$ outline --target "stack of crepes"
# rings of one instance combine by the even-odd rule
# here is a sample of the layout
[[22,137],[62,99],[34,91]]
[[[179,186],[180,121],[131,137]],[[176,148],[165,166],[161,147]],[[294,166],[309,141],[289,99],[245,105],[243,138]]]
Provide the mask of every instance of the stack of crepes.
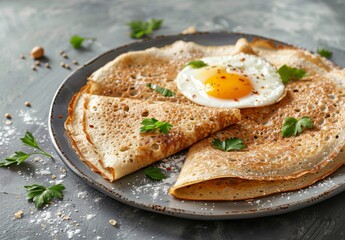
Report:
[[[88,83],[72,99],[69,106],[69,116],[66,121],[65,126],[73,147],[83,161],[109,181],[113,181],[188,147],[186,159],[176,183],[169,192],[177,198],[197,200],[236,200],[253,198],[302,188],[308,186],[330,174],[345,163],[343,148],[345,143],[345,106],[344,102],[345,90],[345,71],[324,58],[304,50],[289,46],[276,46],[270,41],[258,39],[250,43],[241,38],[235,45],[217,46],[203,46],[190,42],[177,41],[171,45],[161,48],[154,48],[122,54],[89,76]],[[196,105],[180,93],[174,81],[177,75],[187,62],[205,57],[234,55],[240,52],[257,55],[278,68],[285,64],[292,67],[303,68],[309,75],[302,80],[290,82],[286,86],[287,94],[282,100],[273,105],[263,107],[240,109],[213,108]],[[294,137],[284,139],[281,135],[281,128],[284,118],[289,116],[299,117],[310,116],[314,122],[314,128]],[[140,121],[147,117],[169,122],[174,126],[167,135],[156,133],[140,133]],[[213,147],[211,141],[216,138],[225,139],[232,137],[241,138],[247,147],[240,151],[223,152]],[[171,97],[165,97],[146,86],[148,82],[174,91],[175,95]]]

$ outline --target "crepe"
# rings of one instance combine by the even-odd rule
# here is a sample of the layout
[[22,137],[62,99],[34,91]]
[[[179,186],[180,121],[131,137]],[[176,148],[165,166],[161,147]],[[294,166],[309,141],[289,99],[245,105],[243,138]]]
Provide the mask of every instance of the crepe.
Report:
[[87,138],[87,134],[84,130],[84,110],[86,102],[83,96],[88,90],[88,86],[86,86],[81,89],[81,91],[74,95],[70,102],[68,111],[69,115],[65,123],[65,128],[71,142],[71,145],[78,155],[80,159],[87,163],[93,171],[100,173],[104,178],[109,180],[113,180],[113,176],[112,172],[108,169],[103,167],[100,161],[98,153],[95,151],[94,147]]
[[[86,161],[95,171],[100,172],[103,176],[111,181],[118,179],[124,176],[161,159],[171,155],[185,148],[219,130],[239,121],[240,117],[239,111],[235,109],[210,108],[199,106],[194,106],[167,102],[149,101],[101,96],[85,93],[86,87],[74,99],[70,108],[70,117],[66,122],[66,128],[72,140],[72,144],[82,160]],[[173,126],[167,135],[157,132],[140,133],[141,121],[145,118],[154,118],[160,121],[169,123]]]
[[[87,79],[90,86],[90,93],[99,95],[117,97],[140,99],[148,99],[152,100],[178,102],[188,104],[195,104],[181,94],[174,81],[178,73],[185,65],[189,61],[208,56],[224,56],[236,54],[238,52],[247,50],[242,45],[241,40],[238,45],[215,46],[204,46],[196,44],[192,42],[177,41],[172,44],[161,48],[150,48],[145,50],[125,53],[119,56],[96,71]],[[152,83],[168,89],[176,94],[172,97],[167,98],[147,87],[147,83]]]
[[[276,48],[261,41],[251,45],[253,52],[269,61],[278,67],[284,64],[294,67],[306,69],[308,77],[301,81],[293,81],[286,86],[287,94],[285,98],[278,103],[267,107],[245,109],[241,110],[242,122],[224,130],[216,133],[210,137],[194,145],[190,149],[177,181],[170,191],[175,197],[186,199],[201,200],[225,200],[244,199],[263,196],[277,192],[293,190],[306,186],[329,174],[345,162],[344,154],[335,159],[345,143],[345,72],[326,60],[301,49],[290,48]],[[283,138],[281,134],[282,123],[285,117],[299,118],[309,116],[314,122],[314,129],[306,130],[298,137]],[[248,147],[241,151],[225,152],[215,149],[210,142],[216,138],[223,140],[232,137],[241,138]]]
[[210,200],[214,201],[225,200],[243,200],[266,196],[271,194],[298,190],[307,187],[328,176],[344,164],[345,158],[345,149],[343,149],[337,156],[336,158],[324,167],[313,173],[309,173],[294,179],[273,181],[253,180],[249,180],[238,178],[219,178],[194,184],[189,184],[184,187],[174,187],[169,190],[175,197],[190,200]]

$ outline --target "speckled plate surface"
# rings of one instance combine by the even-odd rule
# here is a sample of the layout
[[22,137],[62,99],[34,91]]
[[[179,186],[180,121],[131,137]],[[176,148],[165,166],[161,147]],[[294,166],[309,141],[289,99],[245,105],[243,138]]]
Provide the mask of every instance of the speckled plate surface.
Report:
[[[145,49],[151,47],[161,47],[177,40],[191,41],[205,45],[223,45],[235,43],[238,38],[244,37],[250,40],[258,36],[233,33],[198,33],[198,34],[161,37],[146,41],[133,43],[107,52],[85,64],[82,68],[72,73],[60,86],[52,102],[49,121],[50,134],[56,150],[63,161],[72,171],[93,187],[113,198],[126,204],[139,208],[159,213],[186,218],[211,220],[248,218],[278,214],[296,210],[316,203],[342,192],[345,188],[345,168],[343,167],[327,178],[305,189],[291,192],[272,195],[248,201],[232,201],[222,202],[200,201],[180,201],[168,194],[168,189],[176,180],[185,157],[183,152],[154,164],[166,170],[168,177],[163,181],[152,181],[146,178],[141,170],[131,174],[113,183],[106,181],[98,174],[91,171],[89,167],[80,160],[72,148],[64,127],[64,123],[68,114],[67,109],[71,97],[86,83],[86,79],[93,72],[112,60],[117,56],[125,52]],[[338,65],[345,66],[345,58],[339,58],[335,52],[333,59]],[[345,56],[342,51],[341,56]],[[273,41],[280,44],[284,43]]]

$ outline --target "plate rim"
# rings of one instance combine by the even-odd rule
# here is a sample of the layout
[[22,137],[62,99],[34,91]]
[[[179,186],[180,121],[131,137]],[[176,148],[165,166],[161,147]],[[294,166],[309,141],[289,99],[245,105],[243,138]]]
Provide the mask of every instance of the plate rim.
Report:
[[[244,37],[258,38],[272,41],[275,43],[287,46],[296,47],[295,45],[285,43],[281,41],[266,37],[248,33],[220,31],[222,32],[198,32],[189,34],[162,35],[152,38],[133,42],[111,49],[96,56],[87,61],[82,67],[71,72],[61,83],[57,89],[52,99],[50,106],[48,118],[48,129],[50,138],[53,144],[54,149],[63,163],[75,174],[90,186],[116,200],[130,206],[148,211],[182,218],[204,220],[215,220],[238,219],[256,218],[258,217],[271,216],[291,212],[305,207],[310,206],[334,196],[345,190],[345,180],[337,185],[334,186],[326,192],[321,193],[318,197],[309,196],[290,204],[281,205],[279,208],[266,207],[259,210],[252,210],[232,212],[230,211],[227,213],[214,215],[207,213],[191,211],[189,212],[184,210],[173,208],[163,208],[156,204],[145,204],[135,203],[135,201],[129,201],[117,193],[94,180],[94,179],[83,172],[65,155],[63,149],[60,148],[55,132],[53,128],[54,110],[56,100],[63,89],[64,85],[68,82],[71,77],[83,68],[87,67],[99,59],[111,53],[134,46],[140,45],[169,38],[179,38],[191,36],[208,35],[218,35],[222,34],[229,35],[235,35],[239,38]],[[291,191],[292,193],[299,190]],[[297,47],[303,49],[305,48]]]

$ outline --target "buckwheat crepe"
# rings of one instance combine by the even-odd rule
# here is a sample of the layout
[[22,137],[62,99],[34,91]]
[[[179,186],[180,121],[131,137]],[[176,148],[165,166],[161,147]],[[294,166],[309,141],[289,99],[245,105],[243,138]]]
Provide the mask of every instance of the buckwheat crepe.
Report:
[[[88,163],[96,172],[100,172],[102,176],[112,181],[120,178],[150,164],[173,154],[185,148],[219,130],[239,121],[240,117],[239,110],[234,109],[209,108],[201,106],[194,106],[168,102],[119,98],[87,94],[87,87],[76,95],[70,106],[70,115],[66,122],[65,126],[70,137],[74,148],[82,160]],[[140,133],[141,122],[143,118],[154,118],[160,121],[170,123],[172,127],[168,134],[154,132]]]
[[[307,186],[331,173],[345,162],[344,154],[337,156],[345,143],[345,87],[345,71],[333,66],[320,57],[298,49],[277,49],[271,46],[259,47],[254,43],[252,48],[255,53],[265,58],[278,67],[284,64],[294,67],[306,69],[308,76],[302,80],[292,82],[287,85],[287,95],[279,103],[266,107],[246,109],[241,110],[242,122],[218,132],[206,139],[192,146],[187,154],[187,157],[177,181],[170,191],[176,197],[185,199],[202,200],[228,200],[252,198],[283,191],[288,191]],[[282,125],[284,118],[290,117],[300,118],[308,115],[314,122],[314,129],[306,130],[297,137],[283,138],[281,132]],[[211,143],[214,138],[224,140],[231,137],[241,138],[248,147],[240,151],[225,152],[215,149]]]

